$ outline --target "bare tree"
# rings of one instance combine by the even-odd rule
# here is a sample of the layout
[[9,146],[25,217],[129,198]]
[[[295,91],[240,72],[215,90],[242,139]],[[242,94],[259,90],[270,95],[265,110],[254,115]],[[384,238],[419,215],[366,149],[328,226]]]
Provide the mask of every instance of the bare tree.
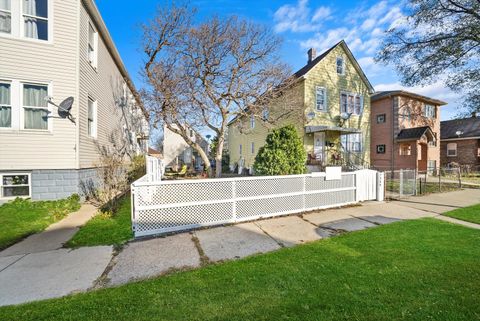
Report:
[[[210,162],[208,156],[198,143],[188,134],[191,128],[197,135],[206,128],[214,132],[218,139],[215,152],[216,163],[221,164],[228,121],[236,117],[259,117],[270,105],[272,101],[287,97],[285,89],[290,87],[294,80],[290,75],[290,69],[280,61],[278,56],[281,40],[265,27],[233,16],[225,19],[214,17],[198,24],[194,24],[195,11],[185,5],[181,6],[170,5],[158,9],[156,17],[144,26],[143,50],[146,55],[144,73],[148,87],[142,93],[152,115],[154,124],[164,123],[169,130],[183,137],[187,144],[196,150],[210,171]],[[287,115],[294,106],[290,107],[268,119],[273,122]],[[221,176],[221,166],[216,166],[216,177]]]

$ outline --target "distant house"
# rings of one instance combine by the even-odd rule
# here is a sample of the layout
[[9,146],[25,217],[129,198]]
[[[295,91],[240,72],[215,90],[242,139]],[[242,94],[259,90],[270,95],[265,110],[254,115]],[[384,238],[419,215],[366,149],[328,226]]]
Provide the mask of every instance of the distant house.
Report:
[[480,169],[480,118],[474,113],[471,118],[458,119],[441,122],[441,163],[443,166],[454,165],[468,166],[473,168]]
[[419,171],[434,171],[440,165],[440,147],[439,143],[440,133],[440,107],[447,104],[445,102],[432,98],[401,90],[376,92],[371,98],[372,103],[371,122],[371,154],[372,166],[380,170],[413,169]]
[[[182,137],[167,128],[167,126],[164,126],[163,149],[163,161],[166,168],[170,168],[177,170],[184,164],[191,169],[201,171],[204,163],[202,159],[195,149],[188,145]],[[201,145],[203,150],[208,154],[208,150],[209,144],[204,138],[198,135],[197,136],[193,130],[189,130],[189,133],[192,140],[197,142]]]
[[154,157],[161,159],[163,158],[162,153],[159,151],[150,147],[148,147],[148,155]]
[[[96,169],[99,159],[99,149],[112,150],[127,157],[145,153],[147,148],[148,132],[147,115],[135,94],[135,89],[119,54],[95,4],[92,0],[5,0],[0,3],[0,198],[30,197],[36,200],[64,198],[74,193],[81,193],[83,184],[97,180],[98,175]],[[55,106],[68,97],[74,98],[69,114]]]
[[[278,122],[275,126],[281,126],[291,124],[295,126],[302,140],[308,156],[307,164],[310,171],[322,170],[326,165],[339,165],[347,167],[359,167],[368,166],[370,159],[370,95],[375,91],[345,42],[341,41],[317,57],[314,49],[308,50],[308,63],[294,74],[298,81],[295,86],[289,89],[290,93],[298,93],[298,97],[295,101],[294,111],[289,117]],[[228,143],[231,168],[238,167],[251,168],[259,150],[265,143],[265,139],[271,129],[267,125],[269,118],[280,110],[279,104],[275,100],[269,108],[266,116],[258,117],[242,117],[233,119],[228,126]]]

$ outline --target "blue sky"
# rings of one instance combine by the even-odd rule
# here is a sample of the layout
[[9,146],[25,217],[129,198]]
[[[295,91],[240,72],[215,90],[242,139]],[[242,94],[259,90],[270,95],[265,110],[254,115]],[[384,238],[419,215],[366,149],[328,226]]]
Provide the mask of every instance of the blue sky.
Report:
[[[221,16],[236,15],[267,25],[285,39],[281,54],[285,62],[289,63],[295,71],[306,63],[306,51],[311,47],[316,47],[318,55],[341,39],[345,40],[376,90],[403,89],[446,101],[450,104],[442,108],[442,120],[453,118],[457,114],[459,95],[448,90],[440,82],[424,87],[404,88],[392,67],[375,64],[373,58],[381,42],[383,31],[404,19],[404,8],[401,1],[382,0],[378,1],[341,1],[299,0],[191,0],[191,4],[197,7],[200,19],[216,14]],[[156,7],[164,1],[143,0],[137,1],[115,0],[97,0],[96,2],[126,66],[138,87],[141,83],[139,73],[142,63],[142,54],[139,49],[141,35],[139,25],[154,16]]]

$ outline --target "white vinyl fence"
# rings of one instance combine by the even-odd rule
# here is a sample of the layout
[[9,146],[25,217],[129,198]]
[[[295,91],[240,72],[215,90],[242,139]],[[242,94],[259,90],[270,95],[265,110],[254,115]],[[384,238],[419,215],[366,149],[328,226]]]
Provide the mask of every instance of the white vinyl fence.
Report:
[[164,173],[164,169],[163,162],[159,159],[155,157],[150,156],[146,156],[146,173],[147,171],[146,177],[147,181],[152,182],[156,182],[161,181],[161,178]]
[[307,175],[269,176],[216,179],[201,179],[148,182],[148,174],[132,184],[132,226],[136,237],[186,230],[201,227],[246,221],[275,216],[351,204],[367,200],[383,200],[384,191],[383,174],[372,170],[362,170],[340,174],[342,179],[328,180],[325,173],[315,173]]

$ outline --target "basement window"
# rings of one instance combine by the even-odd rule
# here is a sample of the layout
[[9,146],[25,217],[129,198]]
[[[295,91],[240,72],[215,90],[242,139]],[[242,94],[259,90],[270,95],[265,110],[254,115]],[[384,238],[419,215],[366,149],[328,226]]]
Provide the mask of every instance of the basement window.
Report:
[[31,197],[31,185],[30,183],[31,179],[30,174],[26,173],[5,173],[0,175],[0,198],[6,198],[27,197]]

